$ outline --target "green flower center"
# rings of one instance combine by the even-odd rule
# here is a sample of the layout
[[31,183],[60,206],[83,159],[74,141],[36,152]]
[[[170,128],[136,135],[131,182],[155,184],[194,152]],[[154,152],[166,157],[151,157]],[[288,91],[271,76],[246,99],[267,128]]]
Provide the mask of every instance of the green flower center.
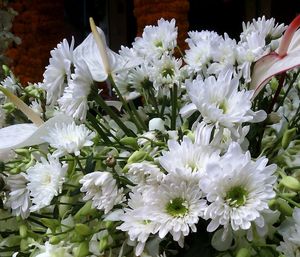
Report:
[[174,75],[174,69],[170,67],[167,67],[162,70],[162,75],[163,77],[167,77],[169,75],[171,77],[175,76]]
[[177,198],[170,200],[167,205],[166,208],[167,213],[174,217],[182,217],[188,212],[187,203],[183,198],[177,197]]
[[153,44],[158,48],[162,48],[163,46],[162,41],[158,41]]
[[240,186],[236,186],[232,188],[227,192],[225,199],[228,204],[233,207],[237,207],[241,206],[245,204],[247,200],[248,193],[245,189]]
[[223,112],[223,114],[226,114],[227,110],[228,110],[227,105],[228,104],[224,101],[222,101],[219,105],[219,110],[220,108]]

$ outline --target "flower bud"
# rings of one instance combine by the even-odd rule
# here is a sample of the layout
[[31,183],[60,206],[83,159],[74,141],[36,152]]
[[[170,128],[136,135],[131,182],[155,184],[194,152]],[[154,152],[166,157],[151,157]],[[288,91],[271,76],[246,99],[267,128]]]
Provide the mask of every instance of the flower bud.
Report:
[[120,143],[126,145],[132,146],[134,149],[138,149],[137,139],[133,137],[125,137],[121,139],[120,138]]
[[135,151],[129,158],[127,162],[128,164],[140,162],[146,160],[144,159],[148,160],[152,160],[152,159],[148,154],[148,153],[142,150],[138,150],[140,151]]
[[116,160],[114,156],[110,155],[106,158],[105,162],[107,166],[113,168],[116,164]]
[[237,253],[236,257],[250,257],[251,255],[250,250],[246,248],[241,248]]
[[294,137],[296,133],[297,128],[291,128],[293,129],[289,129],[284,132],[283,137],[281,143],[281,144],[284,150],[285,149],[289,146],[289,145],[291,141]]
[[93,232],[90,228],[90,227],[84,224],[80,223],[79,223],[75,225],[75,229],[76,233],[80,234],[78,235],[86,236],[92,233]]
[[41,218],[40,221],[53,232],[55,232],[55,230],[59,225],[60,227],[60,224],[58,220],[54,219],[45,218]]
[[284,200],[280,198],[276,199],[276,204],[277,208],[281,213],[282,214],[286,216],[292,216],[293,212],[293,208],[289,206],[289,204]]
[[99,248],[100,252],[102,252],[106,250],[109,245],[108,244],[108,236],[105,236],[101,238],[99,244]]
[[22,238],[26,238],[27,236],[27,226],[25,224],[21,224],[19,227],[19,233],[21,237]]
[[295,177],[289,176],[285,176],[285,178],[284,176],[280,182],[280,184],[287,188],[292,190],[295,191],[300,191],[300,183]]
[[89,243],[86,241],[83,242],[79,244],[79,246],[74,248],[73,252],[75,257],[84,257],[89,255]]
[[277,79],[274,77],[273,77],[270,82],[270,86],[272,90],[272,91],[276,91],[278,87],[279,83]]
[[49,243],[55,245],[59,243],[63,240],[64,240],[65,236],[66,235],[60,235],[56,236],[52,236],[49,240]]
[[20,249],[23,253],[24,252],[28,249],[29,245],[28,239],[26,238],[22,238],[20,242]]
[[79,211],[75,214],[74,219],[78,219],[83,216],[85,216],[89,214],[93,211],[92,205],[92,201],[87,201],[81,209],[79,209]]
[[10,102],[9,103],[5,103],[2,107],[7,113],[9,113],[13,112],[16,108],[14,104]]
[[160,131],[165,131],[164,122],[161,118],[154,118],[150,120],[149,123],[149,131],[157,130]]
[[271,125],[276,124],[280,122],[281,118],[277,113],[273,112],[272,112],[268,114],[266,119],[265,122],[267,125]]

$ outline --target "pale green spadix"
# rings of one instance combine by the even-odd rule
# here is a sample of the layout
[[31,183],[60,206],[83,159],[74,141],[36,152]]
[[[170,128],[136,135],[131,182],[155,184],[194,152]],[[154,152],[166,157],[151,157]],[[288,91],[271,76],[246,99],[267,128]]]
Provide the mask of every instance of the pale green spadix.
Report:
[[0,85],[0,90],[6,95],[8,99],[16,105],[33,123],[17,124],[5,127],[0,130],[0,150],[6,150],[20,148],[28,146],[37,145],[45,142],[42,138],[47,135],[49,129],[55,125],[55,123],[67,122],[71,122],[72,118],[63,114],[58,115],[52,118],[45,122],[27,105],[23,101],[1,86]]

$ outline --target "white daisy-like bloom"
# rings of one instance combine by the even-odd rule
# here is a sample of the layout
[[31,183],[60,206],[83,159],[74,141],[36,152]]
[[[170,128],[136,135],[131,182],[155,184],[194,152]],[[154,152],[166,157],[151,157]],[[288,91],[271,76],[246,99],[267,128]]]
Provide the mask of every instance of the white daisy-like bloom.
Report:
[[74,40],[73,36],[70,46],[68,42],[65,38],[61,43],[60,43],[50,52],[51,56],[49,60],[49,64],[46,69],[43,75],[44,79],[43,82],[43,86],[47,93],[47,104],[55,104],[57,99],[60,98],[64,90],[71,75],[71,69],[73,62],[73,56]]
[[41,116],[42,116],[43,112],[43,110],[41,104],[38,100],[35,100],[31,102],[29,107],[36,113]]
[[192,103],[185,106],[180,110],[180,114],[184,117],[188,117],[196,111],[198,110],[206,123],[211,124],[209,123],[217,124],[224,127],[231,128],[244,122],[258,122],[264,120],[267,114],[263,111],[254,112],[250,109],[252,104],[251,99],[254,91],[238,90],[239,82],[237,77],[232,78],[232,74],[231,70],[226,72],[223,72],[218,75],[217,80],[213,75],[203,80],[199,77],[193,81],[186,83],[186,88]]
[[178,168],[177,174],[168,174],[161,185],[155,190],[153,190],[151,195],[146,194],[144,198],[147,198],[147,211],[150,215],[152,221],[158,224],[158,234],[160,238],[164,238],[169,233],[173,236],[173,240],[177,241],[182,248],[183,246],[184,237],[188,235],[191,231],[196,232],[196,225],[206,208],[207,208],[206,201],[202,199],[202,192],[196,180],[182,175]]
[[29,216],[30,212],[31,202],[30,197],[30,193],[27,187],[28,180],[26,179],[26,175],[22,173],[15,175],[9,175],[6,179],[6,183],[9,189],[8,199],[6,203],[6,206],[10,207],[12,210],[12,214],[16,216],[21,216],[23,220],[24,219],[25,219]]
[[125,213],[121,214],[120,219],[123,223],[116,228],[118,229],[127,232],[131,241],[137,241],[137,244],[135,248],[135,255],[140,256],[144,249],[147,240],[150,234],[153,234],[157,232],[157,224],[150,219],[152,218],[145,208],[147,204],[143,196],[145,192],[134,189],[129,195],[130,197],[128,201],[128,208],[124,208]]
[[3,108],[0,106],[0,128],[4,127],[5,124],[6,114]]
[[245,42],[244,40],[238,43],[236,50],[236,59],[238,64],[238,68],[241,72],[243,77],[247,83],[251,81],[250,70],[251,72],[251,64],[270,52],[271,48],[268,46],[266,46],[264,35],[260,34],[257,32],[253,32],[246,36]]
[[[11,71],[9,75],[10,76],[8,76],[0,83],[4,88],[8,89],[11,93],[16,94],[17,90],[19,89],[19,85],[17,80],[13,73]],[[1,95],[3,93],[1,92],[0,92]]]
[[206,165],[206,173],[202,176],[199,184],[201,189],[205,193],[207,201],[211,204],[206,208],[203,218],[211,220],[207,228],[208,233],[216,230],[219,226],[223,226],[225,230],[224,234],[231,230],[235,231],[242,230],[249,230],[253,224],[261,228],[265,226],[265,220],[263,214],[265,211],[269,211],[268,201],[275,197],[274,186],[276,179],[274,173],[276,169],[276,164],[268,165],[268,159],[262,157],[253,162],[249,152],[243,153],[240,147],[237,143],[232,143],[229,147],[228,151],[221,157],[218,162],[212,162]]
[[275,25],[275,18],[267,19],[263,16],[256,19],[253,19],[252,22],[242,23],[243,31],[241,34],[241,40],[244,41],[247,36],[253,32],[256,31],[261,34],[263,35],[267,42],[268,44],[272,39],[276,39],[280,37],[281,37],[287,26],[283,25],[285,24],[280,24],[276,23]]
[[58,101],[59,105],[61,111],[77,120],[85,121],[88,108],[88,96],[91,91],[91,87],[93,83],[93,79],[91,74],[87,65],[84,61],[79,62],[81,63],[76,64],[75,70],[75,74],[72,74],[72,78],[70,82],[68,87],[65,88],[63,95]]
[[125,72],[118,73],[114,78],[115,83],[124,99],[128,101],[128,100],[132,100],[137,98],[141,95],[140,94],[135,87],[136,84],[131,84],[129,81],[129,74],[127,71],[123,71]]
[[144,162],[137,163],[133,163],[127,166],[129,167],[128,171],[126,175],[131,181],[137,185],[137,187],[143,187],[146,185],[158,185],[163,179],[165,175],[164,174],[157,165],[151,163],[146,161],[142,161]]
[[57,244],[53,245],[51,244],[47,241],[44,245],[37,245],[40,249],[39,253],[35,256],[38,257],[71,257],[74,255],[72,254],[71,253],[71,248],[70,246],[66,247],[63,246],[62,243]]
[[65,175],[67,171],[68,165],[65,163],[60,163],[58,159],[48,154],[47,158],[48,160],[42,157],[41,162],[37,162],[34,166],[32,166],[26,171],[27,175],[27,180],[30,182],[26,185],[29,190],[33,205],[30,209],[32,212],[39,210],[45,206],[49,205],[54,196],[58,195],[62,191],[62,186],[65,180]]
[[92,140],[95,136],[95,132],[90,131],[84,124],[78,125],[77,126],[74,121],[70,123],[57,123],[52,127],[48,129],[49,131],[47,135],[43,139],[50,144],[50,146],[56,149],[52,156],[56,157],[60,157],[68,153],[77,156],[80,154],[80,150],[84,147],[94,145]]
[[143,32],[142,37],[138,37],[133,44],[133,48],[137,51],[138,54],[150,59],[154,57],[160,57],[163,53],[168,52],[173,52],[173,51],[177,44],[177,27],[175,27],[175,19],[170,20],[172,21],[167,21],[162,18],[158,21],[158,26],[146,26]]
[[208,66],[207,73],[210,74],[218,74],[225,69],[231,69],[234,67],[236,60],[236,41],[232,39],[225,33],[224,38],[221,43],[217,46],[219,47],[212,48],[212,57],[213,63]]
[[163,151],[162,155],[159,159],[160,165],[169,173],[176,173],[177,169],[179,169],[190,175],[195,174],[199,175],[203,172],[207,162],[214,160],[218,161],[219,155],[219,151],[216,149],[207,145],[197,144],[193,143],[191,139],[185,136],[180,144],[175,140],[168,140],[168,151]]
[[279,247],[277,247],[277,250],[281,252],[287,257],[299,257],[300,255],[300,208],[294,208],[293,214],[292,218],[289,218],[284,221],[279,228],[278,231],[283,237],[283,241],[281,242]]
[[223,39],[221,37],[217,32],[204,30],[202,31],[192,31],[188,32],[189,39],[188,37],[186,40],[190,48],[193,45],[197,45],[198,43],[202,41],[217,42]]
[[87,201],[92,199],[92,206],[100,210],[104,210],[106,215],[116,204],[123,202],[124,198],[123,192],[123,188],[118,189],[116,181],[110,172],[104,172],[96,171],[86,175],[79,181],[82,185],[80,190],[85,193],[83,200]]
[[171,56],[167,55],[164,54],[160,59],[155,61],[153,64],[153,66],[150,70],[150,80],[153,81],[153,85],[157,93],[158,92],[163,89],[161,88],[165,86],[168,92],[170,87],[171,88],[172,88],[174,84],[179,85],[181,77],[180,70],[182,64],[182,60],[181,59],[177,59]]

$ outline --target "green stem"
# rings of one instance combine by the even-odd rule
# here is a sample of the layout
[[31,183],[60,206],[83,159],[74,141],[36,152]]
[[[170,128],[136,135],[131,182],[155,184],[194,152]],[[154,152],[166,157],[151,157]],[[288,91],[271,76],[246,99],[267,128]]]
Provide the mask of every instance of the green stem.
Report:
[[298,208],[300,208],[300,204],[287,197],[283,195],[279,192],[277,190],[277,196],[285,200],[291,204]]
[[167,101],[167,97],[165,94],[163,97],[161,110],[160,113],[160,117],[163,118],[166,105]]
[[96,117],[89,112],[88,111],[87,116],[88,120],[90,121],[92,126],[97,132],[101,137],[102,140],[107,144],[107,143],[111,144],[111,142],[107,136],[100,127],[96,118]]
[[135,137],[136,135],[135,133],[126,127],[126,126],[118,116],[105,102],[100,95],[99,95],[95,92],[93,92],[92,95],[93,98],[96,102],[117,124],[124,132],[127,136],[130,136]]
[[118,97],[122,103],[126,111],[130,116],[131,120],[136,123],[138,129],[141,133],[142,128],[140,127],[138,122],[135,121],[137,121],[134,116],[127,103],[120,92],[113,79],[111,75],[108,76],[109,81],[114,89]]
[[171,130],[175,130],[176,128],[177,109],[177,96],[178,88],[176,84],[174,84],[173,88],[171,90],[171,95],[172,107],[171,124]]
[[147,127],[143,119],[142,119],[137,111],[135,106],[132,101],[129,101],[129,105],[134,114],[137,119],[137,120],[141,126],[143,130],[147,130]]
[[74,154],[74,157],[81,171],[84,173],[84,169],[77,155],[76,157]]

